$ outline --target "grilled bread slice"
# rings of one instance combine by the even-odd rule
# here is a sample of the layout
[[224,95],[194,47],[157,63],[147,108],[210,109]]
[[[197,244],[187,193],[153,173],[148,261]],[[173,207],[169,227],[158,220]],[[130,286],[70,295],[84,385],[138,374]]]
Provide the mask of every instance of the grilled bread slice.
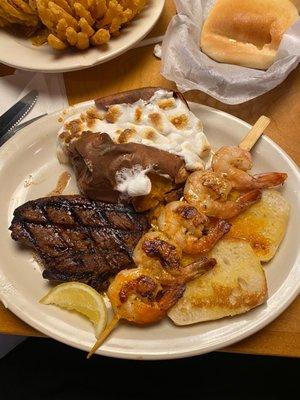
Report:
[[249,243],[243,240],[235,239],[222,239],[214,248],[209,255],[217,260],[217,264],[212,270],[188,283],[184,295],[173,308],[169,311],[168,315],[176,325],[187,325],[199,322],[213,320],[246,312],[255,307],[263,303],[267,297],[267,287],[265,274],[257,257],[253,251]]
[[262,199],[231,221],[232,225],[230,232],[227,235],[228,238],[240,238],[248,241],[251,245],[255,253],[260,260],[261,261],[266,262],[273,258],[285,234],[288,222],[290,206],[284,197],[277,190],[265,190],[262,195]]

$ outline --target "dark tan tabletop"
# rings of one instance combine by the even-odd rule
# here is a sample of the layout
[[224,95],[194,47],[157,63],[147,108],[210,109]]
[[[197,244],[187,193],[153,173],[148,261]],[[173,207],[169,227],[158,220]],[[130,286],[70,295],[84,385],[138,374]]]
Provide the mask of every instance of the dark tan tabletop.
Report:
[[[143,86],[163,86],[169,88],[175,88],[174,84],[164,79],[160,74],[160,61],[153,56],[153,45],[131,50],[125,54],[111,61],[93,68],[64,74],[65,82],[69,104],[73,104],[109,94]],[[203,93],[188,92],[186,96],[188,100],[198,102],[230,113],[252,124],[263,114],[271,118],[272,122],[267,129],[266,133],[289,154],[296,163],[300,166],[300,67],[297,67],[282,84],[265,95],[241,105],[231,106],[223,104]],[[253,354],[289,356],[300,357],[300,298],[299,296],[282,315],[262,330],[248,338],[232,346],[225,348],[224,351]],[[41,336],[43,335],[20,320],[0,304],[0,333],[31,336]],[[164,34],[169,21],[175,12],[175,8],[171,0],[167,0],[164,11],[159,21],[149,36],[156,36]],[[0,65],[0,75],[10,74],[14,71],[8,67]]]

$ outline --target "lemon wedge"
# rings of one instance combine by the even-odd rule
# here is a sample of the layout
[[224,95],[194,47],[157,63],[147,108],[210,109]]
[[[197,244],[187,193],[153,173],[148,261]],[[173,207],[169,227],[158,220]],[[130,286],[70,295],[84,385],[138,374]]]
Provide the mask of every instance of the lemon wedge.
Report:
[[93,288],[85,284],[77,282],[69,282],[67,283],[59,284],[48,292],[40,301],[40,303],[47,305],[51,304],[60,307],[60,308],[78,312],[86,317],[93,323],[96,337],[100,337],[99,336],[106,326],[107,322],[107,311],[105,303],[102,296]]

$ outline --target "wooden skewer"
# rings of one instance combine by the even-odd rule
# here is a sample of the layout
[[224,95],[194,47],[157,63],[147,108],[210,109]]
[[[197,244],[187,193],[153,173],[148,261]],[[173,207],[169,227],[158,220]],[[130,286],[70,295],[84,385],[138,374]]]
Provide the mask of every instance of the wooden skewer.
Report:
[[87,357],[88,360],[97,350],[109,335],[116,326],[120,319],[116,314],[106,327],[97,340],[95,344],[88,354]]
[[255,144],[262,135],[267,127],[270,123],[271,121],[268,117],[264,116],[261,116],[241,142],[239,146],[241,148],[245,150],[250,151]]

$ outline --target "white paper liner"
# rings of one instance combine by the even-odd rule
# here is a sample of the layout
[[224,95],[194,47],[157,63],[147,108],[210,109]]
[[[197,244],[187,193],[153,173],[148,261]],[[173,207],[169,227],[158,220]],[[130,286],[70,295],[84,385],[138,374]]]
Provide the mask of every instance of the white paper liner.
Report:
[[211,59],[202,52],[199,47],[199,39],[203,23],[215,0],[174,0],[178,12],[171,21],[167,30],[162,47],[162,75],[166,78],[175,82],[179,90],[183,92],[190,90],[199,90],[204,92],[226,104],[240,104],[263,94],[280,84],[297,65],[300,61],[300,17],[295,23],[284,35],[277,54],[276,60],[270,68],[266,71],[219,63]]

